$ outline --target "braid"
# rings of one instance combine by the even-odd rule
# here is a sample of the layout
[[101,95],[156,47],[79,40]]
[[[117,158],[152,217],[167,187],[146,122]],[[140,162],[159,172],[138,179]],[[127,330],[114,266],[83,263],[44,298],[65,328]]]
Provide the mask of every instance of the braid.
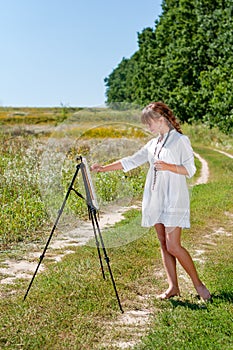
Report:
[[147,123],[149,119],[156,117],[163,116],[181,135],[182,133],[181,127],[179,122],[175,116],[172,111],[167,105],[162,102],[152,102],[146,107],[144,109],[142,113],[142,121],[143,123]]

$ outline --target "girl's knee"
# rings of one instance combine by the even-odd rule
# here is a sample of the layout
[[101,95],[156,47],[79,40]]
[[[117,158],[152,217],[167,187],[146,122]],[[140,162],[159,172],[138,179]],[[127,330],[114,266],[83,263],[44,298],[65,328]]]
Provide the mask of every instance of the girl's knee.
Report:
[[166,244],[168,252],[172,255],[176,257],[179,253],[181,248],[181,242],[180,238],[181,234],[181,228],[177,227],[166,227]]
[[178,254],[180,247],[179,245],[175,244],[172,243],[174,242],[166,242],[167,251],[170,252],[168,253],[176,257]]

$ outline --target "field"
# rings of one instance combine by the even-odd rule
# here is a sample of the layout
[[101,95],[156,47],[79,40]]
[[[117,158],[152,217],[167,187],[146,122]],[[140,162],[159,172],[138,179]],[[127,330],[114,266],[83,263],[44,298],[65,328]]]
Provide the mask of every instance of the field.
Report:
[[[233,200],[233,144],[232,137],[224,135],[216,129],[209,130],[206,125],[183,125],[184,133],[190,137],[194,150],[208,163],[209,175],[207,184],[194,185],[201,172],[201,162],[196,157],[197,173],[190,182],[191,204],[191,229],[183,231],[183,242],[193,257],[201,277],[212,292],[213,303],[204,303],[199,300],[191,283],[184,271],[178,266],[180,284],[182,295],[165,302],[158,301],[155,296],[166,288],[166,280],[161,261],[158,241],[153,230],[140,227],[141,214],[139,209],[147,167],[143,167],[126,174],[120,172],[92,175],[100,205],[100,211],[111,214],[112,208],[129,206],[122,221],[103,231],[103,235],[124,313],[120,312],[105,262],[107,280],[102,279],[98,256],[93,239],[80,246],[70,243],[68,255],[65,249],[49,250],[43,261],[43,270],[37,275],[27,299],[22,301],[32,275],[15,279],[13,283],[1,283],[0,349],[91,349],[232,349],[233,323],[233,264]],[[3,272],[9,262],[21,262],[27,258],[34,268],[39,256],[29,254],[42,251],[76,167],[77,155],[85,156],[90,164],[97,161],[107,162],[132,153],[152,137],[140,124],[140,111],[115,111],[103,109],[71,109],[67,108],[47,109],[1,109],[0,111],[0,163],[1,183],[0,244],[1,248],[0,267],[0,280],[4,281],[8,276]],[[75,229],[75,226],[90,223],[85,201],[72,194],[69,199],[60,223],[53,239]],[[75,182],[75,188],[81,193],[85,193],[80,175]],[[60,259],[51,259],[55,254],[64,256]]]

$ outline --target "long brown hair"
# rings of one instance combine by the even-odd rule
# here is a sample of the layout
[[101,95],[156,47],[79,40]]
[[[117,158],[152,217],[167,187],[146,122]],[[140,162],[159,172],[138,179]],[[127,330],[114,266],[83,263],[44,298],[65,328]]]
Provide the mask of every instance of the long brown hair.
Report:
[[182,132],[181,127],[179,122],[175,116],[172,111],[167,105],[162,102],[152,102],[147,106],[143,109],[141,119],[143,124],[148,124],[149,120],[161,117],[161,116],[165,118],[178,132],[182,134]]

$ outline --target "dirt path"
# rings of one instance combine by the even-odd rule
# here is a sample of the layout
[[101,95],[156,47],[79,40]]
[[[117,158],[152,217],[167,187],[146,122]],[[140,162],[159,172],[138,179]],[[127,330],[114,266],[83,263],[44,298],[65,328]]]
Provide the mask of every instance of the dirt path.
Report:
[[223,154],[228,157],[233,159],[233,155],[231,154],[220,150],[214,149],[214,151],[216,151],[222,154]]
[[207,161],[200,156],[199,154],[194,152],[195,157],[200,161],[202,166],[201,168],[201,172],[200,177],[199,177],[194,185],[205,184],[208,182],[209,176],[209,169]]
[[[54,234],[45,255],[44,259],[49,259],[59,263],[65,255],[73,253],[72,247],[85,245],[89,240],[93,238],[93,230],[91,222],[83,222],[79,227],[73,230],[56,235],[54,232]],[[0,263],[0,284],[12,284],[19,278],[31,278],[35,270],[39,260],[38,260],[43,251],[44,247],[40,247],[36,244],[30,244],[26,249],[31,252],[23,254],[26,255],[21,259],[7,259],[1,262]],[[123,214],[130,209],[137,208],[137,206],[125,207],[114,206],[106,212],[100,213],[99,224],[101,232],[120,221],[124,218]],[[44,270],[43,262],[39,270],[40,272]]]

